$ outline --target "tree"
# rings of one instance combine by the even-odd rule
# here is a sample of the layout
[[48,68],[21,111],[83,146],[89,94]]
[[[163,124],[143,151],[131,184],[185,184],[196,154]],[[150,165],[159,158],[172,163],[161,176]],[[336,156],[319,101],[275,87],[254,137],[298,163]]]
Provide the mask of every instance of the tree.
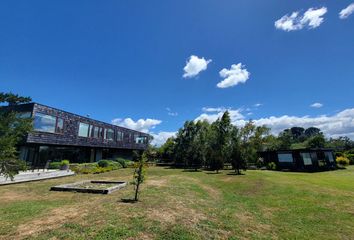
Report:
[[158,152],[159,156],[162,160],[163,161],[169,162],[173,161],[174,157],[175,147],[176,144],[175,139],[174,137],[169,137],[164,144],[159,148]]
[[242,157],[241,148],[241,138],[239,129],[235,126],[234,126],[231,131],[230,136],[230,142],[229,155],[233,169],[235,170],[235,173],[239,175],[241,173],[240,171],[241,169],[246,170],[247,166],[247,161],[246,163],[245,158]]
[[314,127],[310,127],[306,129],[304,133],[307,138],[313,137],[313,136],[321,134],[321,130],[318,128]]
[[311,148],[321,148],[325,147],[326,141],[325,136],[324,138],[323,134],[319,134],[315,136],[314,136],[307,140],[306,147]]
[[[32,128],[32,120],[29,118],[22,118],[21,115],[15,112],[9,106],[4,108],[0,109],[0,174],[8,178],[13,179],[14,175],[18,174],[19,171],[25,168],[25,163],[19,160],[18,157],[17,146],[23,138]],[[10,106],[31,101],[30,97],[20,97],[17,95],[10,93],[0,93],[0,103],[6,103]]]
[[218,173],[220,169],[222,169],[225,163],[229,156],[228,148],[228,144],[230,139],[230,134],[232,129],[231,120],[228,111],[225,111],[221,118],[212,123],[210,129],[208,136],[208,154],[210,161],[210,166],[211,170],[215,170]]
[[133,182],[131,183],[135,186],[135,190],[134,201],[138,201],[139,195],[140,185],[144,182],[145,178],[145,164],[147,161],[147,159],[146,152],[145,152],[138,157],[138,161],[135,164],[135,169],[133,177]]

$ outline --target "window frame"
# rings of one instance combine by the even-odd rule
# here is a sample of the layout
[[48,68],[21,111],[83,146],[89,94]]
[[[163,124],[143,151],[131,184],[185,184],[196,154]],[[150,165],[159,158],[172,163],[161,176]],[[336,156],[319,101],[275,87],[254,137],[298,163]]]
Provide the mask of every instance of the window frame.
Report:
[[[65,122],[63,118],[58,116],[56,116],[41,112],[34,112],[31,116],[33,120],[33,129],[35,132],[39,132],[53,134],[64,134],[65,124]],[[35,120],[38,115],[38,114],[43,116],[47,116],[51,117],[55,119],[54,132],[48,131],[43,131],[35,128]],[[56,129],[58,129],[58,125],[59,119],[62,120],[62,131],[60,132]]]

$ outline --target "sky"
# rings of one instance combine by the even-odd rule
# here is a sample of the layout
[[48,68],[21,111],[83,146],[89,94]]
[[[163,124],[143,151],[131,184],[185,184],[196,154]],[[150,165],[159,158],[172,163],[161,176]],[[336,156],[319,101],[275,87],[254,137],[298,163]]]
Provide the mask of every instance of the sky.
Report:
[[267,124],[275,135],[283,129],[294,126],[308,127],[313,126],[320,127],[327,137],[349,136],[354,140],[354,0],[347,0],[299,0],[295,1],[273,0],[198,0],[102,1],[82,0],[40,1],[2,0],[0,4],[0,91],[10,92],[32,97],[33,101],[103,121],[151,133],[155,139],[153,144],[161,144],[181,127],[186,120],[206,120],[212,122],[228,109],[234,124],[241,126],[251,118],[258,125]]

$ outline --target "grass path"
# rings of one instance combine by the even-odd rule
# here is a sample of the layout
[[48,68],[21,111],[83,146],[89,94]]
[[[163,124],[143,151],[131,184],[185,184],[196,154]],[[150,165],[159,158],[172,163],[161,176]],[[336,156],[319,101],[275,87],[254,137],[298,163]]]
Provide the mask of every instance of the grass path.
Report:
[[294,173],[263,171],[247,171],[245,175],[239,176],[232,175],[230,171],[223,171],[219,174],[211,174],[207,172],[188,172],[176,169],[149,168],[147,172],[147,180],[143,187],[141,201],[135,204],[122,203],[119,199],[133,196],[132,185],[109,195],[100,195],[65,192],[50,192],[49,188],[55,185],[91,179],[120,180],[130,181],[132,177],[132,169],[125,169],[97,175],[81,175],[38,182],[4,186],[0,187],[0,239],[149,239],[354,239],[354,166],[345,170],[317,173]]

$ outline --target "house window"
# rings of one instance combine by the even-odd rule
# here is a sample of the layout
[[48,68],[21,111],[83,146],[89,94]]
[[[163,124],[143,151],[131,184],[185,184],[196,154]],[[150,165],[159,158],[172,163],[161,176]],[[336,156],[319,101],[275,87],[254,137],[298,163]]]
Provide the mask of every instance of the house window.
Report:
[[330,163],[334,162],[334,160],[332,152],[326,151],[325,153],[325,157],[327,161],[332,162]]
[[95,126],[94,128],[93,126],[92,137],[97,138],[99,137],[99,127]]
[[117,131],[117,141],[123,141],[124,137],[124,133],[120,131]]
[[293,163],[293,158],[291,153],[282,153],[280,154],[279,152],[278,157],[278,159],[280,163]]
[[99,138],[102,138],[100,139],[104,138],[104,129],[100,127],[99,130]]
[[146,138],[146,136],[142,136],[136,135],[135,138],[135,143],[140,144],[146,143],[147,136]]
[[111,129],[106,129],[107,131],[106,135],[108,140],[109,140],[113,141],[114,137],[114,131]]
[[88,137],[89,135],[89,124],[84,123],[80,122],[79,125],[79,131],[78,136],[83,137]]
[[40,113],[36,113],[34,120],[34,130],[38,131],[51,133],[55,133],[56,125],[56,117],[51,116]]
[[30,118],[31,116],[31,112],[20,112],[16,114],[16,117],[21,119]]
[[312,165],[312,161],[310,153],[301,153],[301,156],[303,160],[305,166],[306,165]]
[[64,131],[64,122],[62,118],[57,118],[56,131],[58,133],[63,133]]

